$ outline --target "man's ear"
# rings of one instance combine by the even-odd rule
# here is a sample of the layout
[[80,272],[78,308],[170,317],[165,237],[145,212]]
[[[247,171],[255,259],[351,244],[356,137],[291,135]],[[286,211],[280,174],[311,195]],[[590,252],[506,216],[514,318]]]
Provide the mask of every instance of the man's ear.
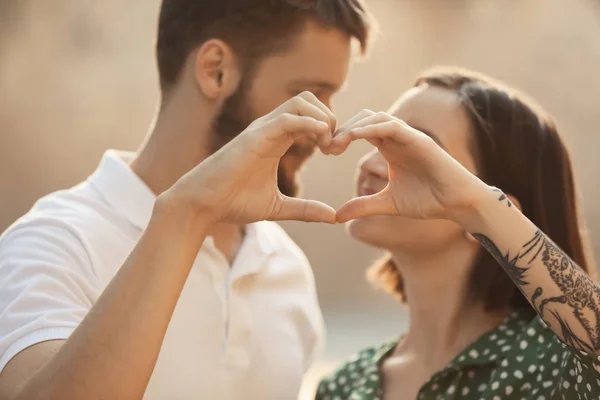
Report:
[[198,85],[206,97],[212,100],[224,99],[233,94],[238,87],[242,77],[237,58],[230,47],[224,41],[217,39],[212,39],[207,41],[195,52],[194,75]]

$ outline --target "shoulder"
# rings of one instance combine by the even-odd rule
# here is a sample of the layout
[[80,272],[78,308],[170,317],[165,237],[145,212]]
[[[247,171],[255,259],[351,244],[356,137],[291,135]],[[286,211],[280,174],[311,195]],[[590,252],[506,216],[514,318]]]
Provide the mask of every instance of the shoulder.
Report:
[[17,229],[23,226],[51,226],[53,222],[60,221],[64,223],[63,226],[69,225],[75,227],[79,225],[83,225],[85,221],[104,219],[109,212],[109,208],[102,198],[87,181],[69,189],[57,191],[44,196],[37,200],[31,209],[14,223],[8,230]]
[[12,269],[22,264],[43,262],[52,263],[62,266],[72,263],[78,265],[91,264],[89,245],[100,232],[106,232],[105,227],[111,223],[108,209],[87,184],[83,183],[71,189],[55,192],[43,197],[36,202],[30,211],[21,217],[8,228],[0,237],[0,269],[8,263]]
[[84,181],[78,185],[68,189],[55,192],[43,197],[36,202],[30,211],[21,218],[22,221],[29,221],[40,222],[60,219],[67,224],[78,230],[90,230],[100,225],[109,224],[122,221],[123,217],[115,211],[98,190],[94,186],[90,181]]
[[547,354],[551,355],[557,352],[562,352],[563,349],[558,338],[539,316],[533,312],[533,310],[525,309],[524,310],[513,312],[504,323],[499,326],[488,339],[490,342],[488,347],[492,348],[500,358],[518,357],[518,359],[527,359],[531,362],[541,359]]
[[329,375],[322,379],[318,387],[317,398],[324,398],[327,396],[339,396],[342,398],[347,398],[348,394],[358,387],[363,387],[375,382],[379,382],[379,364],[397,344],[396,340],[379,345],[367,347],[361,350]]
[[[0,236],[0,252],[3,256],[26,250],[31,255],[52,244],[56,245],[60,243],[68,246],[79,247],[77,224],[78,215],[75,211],[76,203],[67,192],[57,192],[46,196],[37,201],[31,210],[16,221]],[[55,249],[59,250],[61,246]]]
[[86,240],[85,228],[102,224],[100,217],[93,217],[93,208],[88,205],[84,196],[69,190],[51,194],[40,199],[29,212],[20,218],[0,236],[0,303],[4,306],[0,316],[0,371],[17,353],[30,346],[47,340],[66,339],[82,320],[99,295],[101,286]]
[[551,366],[555,368],[562,367],[561,374],[563,380],[572,380],[572,383],[580,383],[588,378],[595,383],[596,390],[600,390],[600,355],[589,353],[574,348],[563,342],[540,317],[535,317],[531,323],[526,326],[519,338],[522,347],[527,339],[531,343],[538,360],[541,364]]
[[505,353],[503,359],[500,364],[500,368],[513,373],[524,381],[526,386],[531,389],[533,393],[542,393],[549,390],[557,391],[567,398],[576,398],[577,393],[600,394],[600,358],[596,355],[589,354],[573,349],[561,341],[538,315],[529,320],[521,320],[517,325],[513,324],[515,333],[511,349]]

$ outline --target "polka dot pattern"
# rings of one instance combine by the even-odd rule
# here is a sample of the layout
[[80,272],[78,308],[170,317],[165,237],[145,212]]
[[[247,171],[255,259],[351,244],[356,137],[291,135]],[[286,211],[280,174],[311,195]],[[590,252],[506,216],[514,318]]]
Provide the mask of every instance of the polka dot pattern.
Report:
[[[472,400],[491,399],[513,400],[522,399],[600,399],[600,357],[571,349],[559,340],[538,317],[531,319],[531,313],[513,313],[495,330],[482,336],[460,354],[444,369],[436,373],[422,387],[416,399]],[[316,400],[379,400],[384,398],[379,366],[393,351],[398,341],[393,341],[377,348],[367,348],[359,353],[330,376],[322,380],[316,395]]]

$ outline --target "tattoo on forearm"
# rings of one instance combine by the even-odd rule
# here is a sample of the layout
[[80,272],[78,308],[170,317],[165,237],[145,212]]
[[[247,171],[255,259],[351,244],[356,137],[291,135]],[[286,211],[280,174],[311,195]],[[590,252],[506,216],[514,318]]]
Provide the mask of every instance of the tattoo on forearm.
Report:
[[[540,316],[551,326],[550,322],[553,318],[560,329],[561,336],[564,342],[573,348],[591,353],[600,351],[600,287],[559,248],[544,234],[538,230],[530,241],[524,244],[516,254],[512,255],[508,251],[503,255],[493,241],[483,234],[476,233],[472,234],[488,252],[496,259],[522,292],[526,295],[524,287],[530,284],[527,279],[528,272],[533,267],[532,263],[538,260],[547,270],[552,280],[556,285],[561,293],[557,296],[551,296],[545,295],[543,287],[538,287],[533,290],[529,301]],[[577,328],[567,322],[574,320],[569,315],[575,319],[581,328]],[[552,305],[561,305],[561,307],[547,308]],[[506,200],[501,196],[498,201]]]
[[[481,244],[496,259],[519,288],[525,294],[524,287],[530,284],[527,280],[527,273],[532,266],[533,262],[539,258],[549,273],[551,278],[562,293],[558,296],[544,296],[544,291],[542,287],[537,287],[531,296],[530,302],[539,315],[548,323],[551,317],[555,318],[560,327],[563,340],[571,347],[591,353],[600,350],[600,289],[585,272],[581,269],[541,231],[537,231],[532,240],[526,243],[520,251],[511,256],[508,250],[504,256],[496,245],[487,236],[477,233],[473,235]],[[585,337],[581,337],[574,333],[574,328],[567,323],[566,312],[571,313],[582,327]],[[546,313],[546,308],[552,304],[562,304],[568,307]]]
[[512,207],[512,203],[510,199],[499,189],[496,188],[492,190],[499,193],[500,193],[499,201],[506,201],[508,207]]

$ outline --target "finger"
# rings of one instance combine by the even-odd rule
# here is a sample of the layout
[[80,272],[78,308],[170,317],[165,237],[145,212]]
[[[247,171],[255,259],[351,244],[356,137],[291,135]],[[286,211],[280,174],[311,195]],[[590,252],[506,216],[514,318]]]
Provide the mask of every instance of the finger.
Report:
[[343,130],[340,130],[340,132],[336,132],[335,137],[341,139],[342,135],[348,134],[351,130],[369,125],[380,123],[396,119],[396,118],[390,115],[385,112],[377,112],[359,119],[354,120],[351,124],[346,124]]
[[319,142],[323,136],[327,136],[329,132],[329,127],[327,123],[310,117],[290,114],[282,114],[272,122],[276,129],[281,131],[285,134],[290,135],[294,141],[300,138],[306,138],[310,140],[316,138]]
[[299,95],[297,95],[289,99],[264,117],[267,122],[282,114],[288,113],[303,116],[308,116],[324,122],[329,126],[331,122],[328,115],[316,105],[308,101]]
[[326,153],[332,138],[331,133],[335,130],[336,121],[335,117],[331,111],[310,92],[305,92],[292,98],[287,101],[265,117],[267,121],[274,119],[283,114],[292,114],[302,116],[307,116],[326,123],[330,130],[324,134],[319,132],[317,143],[323,152]]
[[295,198],[283,196],[283,202],[281,208],[277,214],[271,220],[292,220],[308,222],[323,222],[332,224],[336,222],[336,211],[331,207],[319,201]]
[[384,140],[385,139],[377,138],[369,138],[371,139],[366,139],[369,143],[378,149],[379,149],[383,146]]
[[347,149],[347,148],[353,140],[351,133],[353,130],[361,127],[384,122],[392,120],[394,117],[384,112],[379,112],[363,117],[365,118],[358,118],[351,124],[347,124],[344,129],[334,134],[334,138],[330,146],[330,153],[339,154]]
[[[333,134],[333,138],[347,132],[348,128],[360,121],[375,114],[372,110],[365,109],[353,116],[352,118],[345,122],[343,126],[336,130]],[[328,151],[331,154],[339,155],[345,151],[350,142],[349,140],[345,145],[336,145],[333,139]]]
[[[300,96],[296,96],[293,100],[288,103],[285,108],[286,112],[292,114],[310,117],[322,122],[326,123],[329,129],[325,134],[318,134],[317,136],[318,144],[321,149],[327,148],[331,142],[333,129],[331,120],[328,114],[315,104]],[[333,123],[335,127],[335,119]],[[303,95],[308,97],[308,94]],[[315,100],[318,101],[315,96]],[[311,93],[310,95],[314,97]]]
[[259,129],[254,129],[250,143],[257,154],[267,157],[279,157],[283,156],[296,140],[301,137],[310,139],[313,135],[320,136],[327,135],[329,131],[327,123],[308,117],[284,113],[273,119]]
[[397,215],[397,211],[393,202],[390,198],[386,191],[372,195],[354,198],[345,203],[337,210],[336,215],[337,222],[343,223],[353,219],[374,215]]
[[410,127],[402,121],[395,119],[351,128],[347,135],[350,140],[369,139],[392,139],[399,144],[406,145],[420,139],[429,139],[428,136]]
[[350,127],[354,125],[358,122],[368,117],[370,117],[376,114],[376,113],[368,109],[364,109],[358,113],[351,118],[347,121],[339,128],[334,132],[334,136],[336,136],[348,130]]
[[336,131],[337,119],[332,111],[323,103],[310,91],[305,91],[298,95],[305,100],[317,107],[327,115],[329,120],[329,125],[332,132]]

